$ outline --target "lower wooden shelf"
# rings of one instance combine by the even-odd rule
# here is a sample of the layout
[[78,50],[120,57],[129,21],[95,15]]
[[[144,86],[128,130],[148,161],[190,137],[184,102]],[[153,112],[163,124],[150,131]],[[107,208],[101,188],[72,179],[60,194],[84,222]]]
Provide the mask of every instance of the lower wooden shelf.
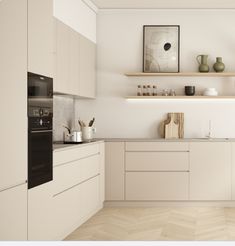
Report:
[[181,99],[191,100],[198,99],[207,99],[211,100],[224,99],[234,99],[235,101],[235,96],[187,96],[181,95],[183,96],[129,96],[125,98],[128,99],[132,99],[147,100],[151,99],[151,100],[155,99],[157,100],[159,99],[164,100]]

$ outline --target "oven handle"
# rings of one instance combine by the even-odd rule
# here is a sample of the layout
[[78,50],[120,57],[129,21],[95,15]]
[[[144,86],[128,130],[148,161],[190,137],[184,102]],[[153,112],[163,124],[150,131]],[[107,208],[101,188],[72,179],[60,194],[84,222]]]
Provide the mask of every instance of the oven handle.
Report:
[[49,133],[54,131],[52,130],[39,130],[35,131],[30,131],[30,133],[47,133],[48,132]]

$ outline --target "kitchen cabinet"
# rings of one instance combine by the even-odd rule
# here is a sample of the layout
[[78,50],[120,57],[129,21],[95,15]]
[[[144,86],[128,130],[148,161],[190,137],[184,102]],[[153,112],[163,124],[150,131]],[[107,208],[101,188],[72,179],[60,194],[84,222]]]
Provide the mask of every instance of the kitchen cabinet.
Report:
[[106,201],[113,200],[124,200],[125,186],[124,188],[125,174],[125,143],[123,142],[106,142],[105,145],[105,199]]
[[1,150],[0,161],[0,191],[14,187],[20,184],[24,184],[27,179],[27,0],[5,0],[0,2],[0,55],[0,81],[1,101],[0,105],[1,119],[1,141],[0,146]]
[[170,200],[189,200],[189,144],[185,142],[126,142],[125,155],[125,200],[130,201],[147,201]]
[[32,241],[33,240],[54,240],[53,235],[55,223],[53,218],[56,216],[55,212],[55,208],[53,202],[53,192],[52,194],[53,181],[46,183],[28,190],[28,240]]
[[75,96],[91,98],[95,98],[96,69],[96,45],[91,41],[87,39],[77,32],[60,21],[55,19],[56,27],[56,69],[54,88],[54,92],[61,94],[67,94]]
[[190,200],[231,200],[231,148],[230,143],[222,142],[196,142],[194,143],[190,143]]
[[96,44],[84,37],[84,36],[80,35],[80,73],[79,88],[78,92],[80,96],[92,98],[95,98],[96,86]]
[[63,239],[103,207],[104,195],[104,143],[101,142],[97,143],[92,143],[81,146],[74,146],[70,148],[65,148],[55,151],[53,155],[54,161],[54,178],[52,187],[53,221],[54,224],[51,237],[52,240],[59,240]]
[[26,183],[10,189],[0,192],[0,229],[0,240],[3,241],[8,240],[12,241],[17,240],[15,241],[27,240],[27,185]]
[[[58,20],[55,21],[56,33],[56,57],[55,61],[56,61],[54,88],[54,91],[59,92],[66,94],[72,94],[73,90],[73,86],[72,82],[70,79],[69,71],[70,69],[70,29],[69,27]],[[73,83],[78,83],[78,81],[76,82],[74,81]]]
[[54,49],[53,24],[53,0],[28,0],[28,71],[34,73],[43,75],[49,77],[54,77],[53,71],[54,53],[55,47]]
[[100,203],[103,204],[105,200],[105,144],[104,142],[99,144],[100,152]]
[[231,144],[232,158],[232,162],[231,173],[232,175],[231,174],[232,180],[232,200],[235,200],[235,144],[233,141]]
[[159,200],[188,200],[189,184],[188,186],[189,180],[189,176],[188,172],[126,172],[126,200],[131,201],[131,200],[140,201],[145,201],[150,200],[148,201]]

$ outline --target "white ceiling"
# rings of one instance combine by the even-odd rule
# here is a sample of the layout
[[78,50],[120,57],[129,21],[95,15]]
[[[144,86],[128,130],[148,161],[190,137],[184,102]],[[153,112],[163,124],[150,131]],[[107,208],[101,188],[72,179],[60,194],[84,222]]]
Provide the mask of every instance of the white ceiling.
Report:
[[235,0],[91,0],[98,8],[103,9],[158,9],[167,8],[171,9],[184,8],[214,8],[218,9],[235,8]]

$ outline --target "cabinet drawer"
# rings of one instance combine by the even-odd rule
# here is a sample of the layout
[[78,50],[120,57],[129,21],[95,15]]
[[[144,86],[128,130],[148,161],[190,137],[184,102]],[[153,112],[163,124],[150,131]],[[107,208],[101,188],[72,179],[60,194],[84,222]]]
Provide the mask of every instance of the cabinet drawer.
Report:
[[53,240],[62,240],[69,234],[77,228],[88,219],[92,216],[101,205],[99,202],[99,176],[93,178],[62,193],[57,195],[53,199],[53,203],[54,209],[57,213],[54,213],[53,226],[54,224],[53,231],[54,233]]
[[127,152],[126,155],[126,171],[188,171],[189,169],[189,153],[187,152]]
[[189,184],[189,173],[185,172],[126,172],[126,200],[134,200],[138,201],[145,200],[188,200]]
[[101,155],[97,154],[93,156],[92,156],[79,160],[65,164],[60,166],[54,167],[54,175],[53,173],[54,179],[54,185],[53,194],[56,194],[61,192],[88,179],[95,176],[95,175],[99,174],[99,164],[100,156]]
[[65,163],[70,162],[87,157],[99,153],[99,144],[92,144],[88,146],[74,148],[70,149],[66,149],[59,151],[54,152],[53,155],[53,165],[56,166]]
[[183,142],[126,142],[126,151],[189,151],[189,143]]

